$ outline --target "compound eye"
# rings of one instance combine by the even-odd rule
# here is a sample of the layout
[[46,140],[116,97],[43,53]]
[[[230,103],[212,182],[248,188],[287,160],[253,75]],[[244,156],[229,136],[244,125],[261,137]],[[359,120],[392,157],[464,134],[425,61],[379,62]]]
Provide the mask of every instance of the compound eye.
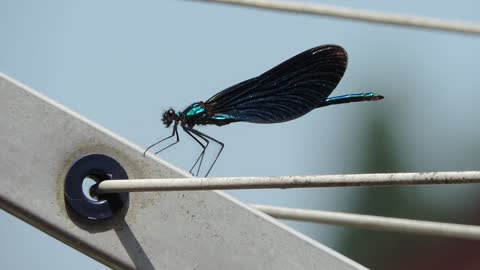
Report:
[[167,119],[173,119],[175,115],[175,113],[173,109],[170,109],[164,113],[164,118]]

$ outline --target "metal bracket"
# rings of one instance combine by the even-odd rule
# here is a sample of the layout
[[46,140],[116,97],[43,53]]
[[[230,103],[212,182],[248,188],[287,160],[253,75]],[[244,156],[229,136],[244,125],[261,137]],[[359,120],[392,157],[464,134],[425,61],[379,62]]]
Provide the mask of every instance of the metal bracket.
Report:
[[[187,173],[179,170],[152,155],[143,156],[141,148],[4,75],[0,73],[0,145],[0,177],[2,184],[0,191],[0,207],[6,211],[93,258],[113,268],[139,269],[364,269],[363,267],[313,240],[296,232],[272,218],[241,203],[222,192],[210,191],[130,193],[128,207],[122,207],[118,214],[99,214],[90,219],[79,216],[77,211],[72,211],[66,202],[77,197],[64,195],[70,187],[65,186],[65,179],[75,174],[80,179],[85,173],[108,178],[110,174],[121,177],[123,173],[107,170],[105,175],[86,170],[80,174],[71,171],[86,155],[101,154],[113,158],[130,178],[167,178],[190,177]],[[93,162],[101,167],[101,162]]]

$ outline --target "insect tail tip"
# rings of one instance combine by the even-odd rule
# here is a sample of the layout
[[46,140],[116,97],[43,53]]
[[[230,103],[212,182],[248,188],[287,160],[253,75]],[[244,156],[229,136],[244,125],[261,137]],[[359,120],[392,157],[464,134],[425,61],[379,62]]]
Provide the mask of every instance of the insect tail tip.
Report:
[[380,100],[384,99],[384,96],[379,94],[373,93],[375,92],[370,92],[369,94],[371,99],[369,100],[377,101],[375,100]]

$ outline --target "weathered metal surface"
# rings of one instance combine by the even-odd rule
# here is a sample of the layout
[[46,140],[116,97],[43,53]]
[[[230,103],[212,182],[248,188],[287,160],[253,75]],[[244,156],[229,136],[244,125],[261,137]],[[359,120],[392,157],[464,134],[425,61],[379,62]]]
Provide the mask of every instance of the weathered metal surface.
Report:
[[82,220],[65,207],[63,191],[64,177],[69,167],[82,156],[93,153],[101,153],[113,157],[124,167],[130,178],[164,178],[189,177],[185,173],[151,155],[144,157],[141,149],[107,130],[13,80],[5,75],[0,74],[0,166],[0,177],[2,184],[0,191],[0,207],[12,214],[84,253],[111,267],[117,268],[158,269],[364,269],[360,265],[279,223],[266,215],[248,207],[223,193],[214,191],[131,193],[129,209],[122,216],[103,222]]

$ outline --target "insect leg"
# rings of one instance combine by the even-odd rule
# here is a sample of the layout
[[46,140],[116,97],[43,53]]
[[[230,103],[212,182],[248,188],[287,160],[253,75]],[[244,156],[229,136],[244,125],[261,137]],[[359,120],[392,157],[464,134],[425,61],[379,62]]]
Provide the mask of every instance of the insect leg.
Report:
[[193,174],[192,172],[195,167],[200,160],[199,166],[197,170],[196,176],[198,176],[200,168],[202,164],[204,155],[207,147],[208,147],[209,141],[206,139],[202,137],[197,135],[198,137],[204,141],[205,141],[206,144],[205,145],[196,138],[191,132],[192,130],[184,126],[182,126],[183,130],[197,142],[203,148],[202,151],[195,162],[192,167],[189,171],[192,175]]
[[163,151],[179,142],[179,137],[178,132],[176,124],[174,127],[174,131],[173,130],[172,137],[174,132],[175,135],[176,135],[176,141],[168,145],[160,150],[154,153],[157,154]]
[[143,155],[145,156],[147,151],[153,147],[166,140],[170,138],[171,138],[176,135],[176,141],[165,147],[159,151],[155,152],[155,154],[157,154],[162,151],[170,147],[179,142],[179,137],[177,129],[177,125],[174,125],[172,134],[169,136],[151,145],[144,151]]
[[224,144],[216,139],[213,138],[199,131],[194,129],[190,129],[191,132],[204,139],[208,141],[208,139],[212,140],[219,144],[221,147],[216,156],[212,164],[206,174],[205,177],[207,177],[210,172],[215,164],[222,151],[224,147]]

